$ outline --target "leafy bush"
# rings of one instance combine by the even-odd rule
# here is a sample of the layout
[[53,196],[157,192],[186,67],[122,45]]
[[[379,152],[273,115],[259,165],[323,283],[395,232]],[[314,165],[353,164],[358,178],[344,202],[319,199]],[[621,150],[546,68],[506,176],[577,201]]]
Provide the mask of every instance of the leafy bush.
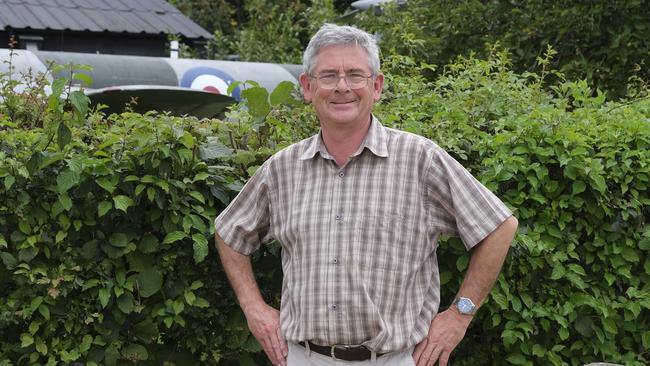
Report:
[[[243,95],[247,100],[228,113],[226,120],[200,120],[150,113],[143,115],[128,112],[106,116],[96,110],[87,115],[83,98],[52,101],[42,93],[43,82],[19,95],[4,87],[0,107],[0,335],[0,364],[159,364],[261,365],[267,363],[249,332],[218,262],[212,243],[212,222],[260,163],[275,151],[318,130],[309,107],[295,101],[291,84],[283,84],[271,94],[250,82]],[[534,365],[576,365],[603,360],[639,366],[649,363],[650,245],[648,181],[650,177],[650,101],[643,99],[612,103],[590,89],[585,81],[565,81],[547,93],[545,75],[513,73],[507,55],[495,49],[488,59],[460,59],[432,83],[423,76],[432,68],[409,57],[392,56],[386,59],[387,85],[376,115],[386,124],[430,137],[457,158],[514,210],[522,225],[498,283],[454,356],[454,365]],[[458,241],[450,238],[439,248],[443,299],[451,301],[468,259]],[[253,257],[264,297],[277,306],[281,281],[278,244],[272,244]]]
[[514,69],[520,72],[538,69],[537,59],[550,44],[559,54],[552,61],[554,68],[563,72],[570,79],[586,79],[590,84],[616,98],[624,97],[628,92],[628,84],[630,79],[647,81],[650,76],[648,53],[650,49],[650,28],[647,21],[650,10],[642,0],[600,2],[558,1],[550,3],[542,0],[516,1],[445,1],[411,0],[402,8],[390,3],[383,5],[384,13],[378,17],[367,11],[353,21],[363,28],[381,34],[382,48],[385,52],[411,56],[439,66],[441,70],[459,55],[469,56],[473,51],[485,58],[491,49],[485,45],[498,43],[511,50]]
[[[84,118],[89,107],[82,91],[68,91],[69,98],[59,99],[62,91],[45,97],[47,79],[42,75],[22,92],[15,92],[16,83],[3,74],[4,85],[0,110],[0,295],[0,364],[33,365],[84,361],[91,364],[162,364],[163,360],[180,364],[231,364],[234,358],[252,365],[256,356],[240,357],[242,351],[256,352],[260,349],[250,336],[225,279],[218,266],[212,243],[212,220],[238,190],[254,168],[273,152],[272,128],[260,129],[259,119],[248,119],[251,123],[181,118],[152,113],[143,115],[128,112],[106,116],[95,110]],[[252,93],[278,104],[287,100],[293,86],[284,84],[270,97],[254,87]],[[279,282],[279,272],[268,263],[265,276]],[[58,90],[71,83],[62,78],[54,80],[50,88]],[[257,263],[272,262],[275,257],[261,255]]]
[[[545,93],[543,75],[512,73],[506,53],[495,50],[487,60],[463,59],[449,66],[447,72],[428,86],[415,70],[416,64],[409,58],[392,58],[387,65],[390,69],[409,69],[410,75],[389,77],[384,102],[377,112],[385,123],[430,137],[450,152],[511,207],[520,221],[520,229],[499,281],[455,356],[454,365],[503,365],[505,360],[514,365],[579,365],[603,360],[630,365],[646,365],[650,358],[650,255],[650,228],[646,222],[650,211],[650,101],[646,98],[619,103],[607,102],[602,94],[593,92],[585,81],[566,81]],[[458,240],[450,240],[450,245],[441,245],[438,255],[442,273],[442,299],[452,299],[460,283],[460,273],[468,264]],[[424,65],[421,74],[430,66]]]

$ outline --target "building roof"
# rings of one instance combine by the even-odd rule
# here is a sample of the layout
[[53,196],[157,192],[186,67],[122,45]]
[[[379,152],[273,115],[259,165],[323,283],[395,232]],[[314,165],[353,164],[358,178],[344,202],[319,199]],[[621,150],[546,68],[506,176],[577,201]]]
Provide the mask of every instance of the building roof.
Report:
[[0,29],[66,30],[73,31],[132,33],[154,34],[169,33],[179,34],[188,38],[212,38],[211,34],[185,16],[176,8],[164,0],[21,0],[0,0]]

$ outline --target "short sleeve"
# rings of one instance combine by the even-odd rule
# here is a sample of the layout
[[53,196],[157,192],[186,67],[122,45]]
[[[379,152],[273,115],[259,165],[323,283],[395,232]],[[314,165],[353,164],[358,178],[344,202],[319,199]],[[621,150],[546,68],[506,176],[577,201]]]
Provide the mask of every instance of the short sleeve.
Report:
[[459,163],[443,150],[438,147],[430,155],[430,164],[426,180],[430,217],[434,226],[447,235],[460,237],[467,249],[471,249],[504,222],[512,213],[503,202],[473,176]]
[[215,230],[225,243],[237,252],[247,255],[253,254],[262,244],[271,241],[269,233],[270,224],[269,195],[269,160],[256,171],[232,202],[228,206],[214,221]]

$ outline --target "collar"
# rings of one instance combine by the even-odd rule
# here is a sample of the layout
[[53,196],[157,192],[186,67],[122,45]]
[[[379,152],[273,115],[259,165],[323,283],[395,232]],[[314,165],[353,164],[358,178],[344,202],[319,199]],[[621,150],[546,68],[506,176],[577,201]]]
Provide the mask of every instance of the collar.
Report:
[[[368,131],[362,143],[357,150],[352,156],[355,156],[361,154],[365,148],[378,157],[388,157],[388,136],[385,128],[373,114],[372,116],[372,120]],[[300,155],[300,160],[307,160],[313,158],[318,152],[323,158],[332,159],[324,144],[321,131],[309,139],[307,147],[304,152]]]

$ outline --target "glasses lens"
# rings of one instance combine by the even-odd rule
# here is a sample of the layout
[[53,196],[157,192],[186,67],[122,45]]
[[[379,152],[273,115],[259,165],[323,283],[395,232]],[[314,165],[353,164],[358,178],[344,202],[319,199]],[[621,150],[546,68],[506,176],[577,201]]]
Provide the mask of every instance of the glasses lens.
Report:
[[346,75],[346,81],[349,87],[353,89],[357,89],[365,87],[367,85],[368,77],[364,75],[360,74],[349,74],[351,75]]
[[342,77],[338,75],[334,74],[326,74],[316,77],[316,79],[320,87],[328,90],[335,89],[339,82],[341,78],[344,78],[349,88],[354,89],[359,89],[367,86],[368,77],[369,79],[373,75],[367,76],[360,74],[347,74]]

